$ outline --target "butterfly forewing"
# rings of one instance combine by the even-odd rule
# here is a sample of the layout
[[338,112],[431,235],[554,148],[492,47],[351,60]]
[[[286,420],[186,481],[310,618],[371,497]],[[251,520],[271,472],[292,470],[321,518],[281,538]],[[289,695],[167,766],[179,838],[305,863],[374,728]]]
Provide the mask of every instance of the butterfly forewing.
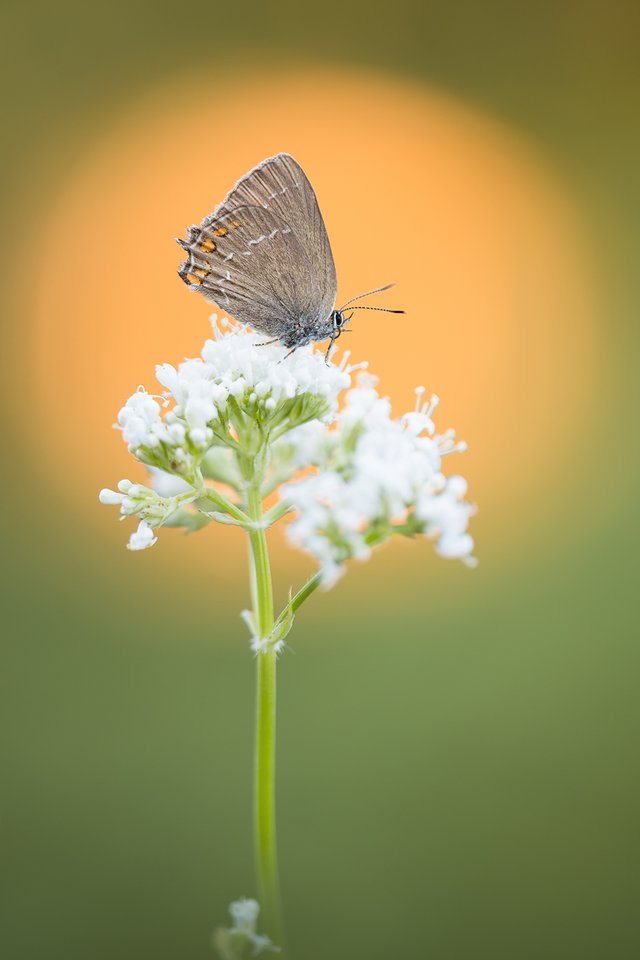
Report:
[[198,226],[190,229],[187,241],[179,241],[189,252],[189,258],[179,272],[183,279],[236,318],[287,343],[297,344],[325,338],[336,295],[336,273],[330,245],[314,191],[302,168],[290,155],[282,153],[262,162],[239,180],[223,202]]
[[289,225],[306,251],[317,290],[316,294],[319,319],[326,319],[335,305],[336,291],[336,273],[330,244],[314,190],[304,171],[294,158],[284,152],[266,159],[241,178],[225,199],[203,225],[216,219],[223,213],[243,205],[256,205],[273,212]]

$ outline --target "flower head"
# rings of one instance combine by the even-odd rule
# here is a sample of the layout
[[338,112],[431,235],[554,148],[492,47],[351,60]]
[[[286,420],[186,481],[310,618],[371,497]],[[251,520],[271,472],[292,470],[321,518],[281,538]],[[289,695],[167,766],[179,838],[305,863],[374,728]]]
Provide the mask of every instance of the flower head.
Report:
[[[451,430],[438,434],[433,419],[438,397],[423,402],[424,388],[418,388],[415,408],[395,419],[388,399],[378,393],[376,379],[364,371],[365,364],[348,366],[348,352],[339,365],[325,363],[322,354],[308,345],[289,355],[280,345],[263,345],[261,337],[226,321],[219,325],[213,318],[213,338],[206,341],[200,357],[186,360],[177,367],[164,363],[155,369],[163,393],[152,395],[140,386],[120,411],[117,422],[128,448],[150,473],[149,486],[122,480],[117,489],[100,492],[100,502],[119,506],[122,517],[136,516],[140,524],[128,543],[131,550],[143,550],[156,542],[156,530],[164,524],[194,530],[214,520],[255,529],[256,518],[249,513],[248,490],[259,476],[261,498],[277,490],[279,503],[259,522],[264,526],[292,512],[287,532],[290,543],[311,553],[318,561],[326,587],[339,578],[349,558],[367,559],[372,549],[393,534],[430,537],[440,555],[472,563],[473,542],[466,529],[474,508],[465,500],[466,482],[460,477],[443,475],[442,458],[465,449]],[[271,639],[254,637],[254,643],[269,644]]]
[[[287,357],[285,348],[273,345],[263,346],[261,336],[225,322],[219,326],[214,316],[212,320],[214,338],[205,342],[200,358],[184,360],[177,368],[167,363],[156,366],[156,377],[164,392],[150,395],[142,385],[127,401],[118,414],[117,425],[131,453],[152,473],[152,488],[122,480],[117,491],[106,489],[100,492],[101,503],[119,505],[122,517],[137,514],[150,529],[169,523],[193,529],[210,520],[212,503],[200,504],[200,518],[191,506],[203,496],[219,507],[223,502],[204,482],[212,479],[238,491],[266,438],[278,437],[304,424],[328,422],[336,412],[339,394],[352,382],[347,366],[326,365],[319,353],[306,346]],[[134,550],[157,542],[143,527],[141,536],[134,535],[128,545]]]
[[315,471],[283,487],[281,497],[295,509],[295,516],[287,531],[291,543],[312,553],[321,564],[326,585],[330,585],[342,574],[344,562],[352,557],[366,560],[372,548],[396,532],[405,536],[425,535],[436,539],[436,548],[441,555],[469,561],[474,542],[465,530],[474,508],[463,500],[467,484],[459,477],[446,478],[442,472],[442,458],[447,454],[465,449],[464,444],[457,444],[451,431],[438,435],[431,417],[439,401],[436,396],[423,405],[419,389],[416,409],[393,420],[389,400],[378,395],[375,378],[361,372],[356,386],[346,392],[344,405],[330,428],[311,437],[308,430],[293,431],[286,441],[295,448],[299,440],[308,461],[316,465]]

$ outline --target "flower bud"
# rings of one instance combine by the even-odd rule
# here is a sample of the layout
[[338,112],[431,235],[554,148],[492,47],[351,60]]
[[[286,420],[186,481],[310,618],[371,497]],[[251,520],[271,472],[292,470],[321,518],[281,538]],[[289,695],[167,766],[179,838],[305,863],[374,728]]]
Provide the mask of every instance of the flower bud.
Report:
[[111,505],[121,504],[124,498],[122,493],[118,493],[105,487],[99,494],[99,503]]

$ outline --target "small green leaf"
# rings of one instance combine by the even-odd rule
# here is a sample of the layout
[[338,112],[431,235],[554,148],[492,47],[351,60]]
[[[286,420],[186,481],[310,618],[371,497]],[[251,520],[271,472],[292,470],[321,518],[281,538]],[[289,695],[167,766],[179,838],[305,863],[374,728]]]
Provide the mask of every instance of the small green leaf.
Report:
[[292,627],[295,619],[295,615],[292,600],[292,591],[290,588],[289,595],[289,601],[280,614],[269,637],[270,645],[281,647]]

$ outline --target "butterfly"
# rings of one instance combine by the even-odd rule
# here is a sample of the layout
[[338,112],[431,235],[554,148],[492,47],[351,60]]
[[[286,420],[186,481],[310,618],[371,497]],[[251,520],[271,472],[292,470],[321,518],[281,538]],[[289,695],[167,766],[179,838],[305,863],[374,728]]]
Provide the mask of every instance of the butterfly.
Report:
[[263,161],[241,178],[227,196],[200,225],[189,228],[186,239],[176,240],[188,255],[178,272],[182,280],[237,320],[272,338],[265,343],[281,342],[290,352],[313,341],[330,340],[326,358],[352,315],[345,316],[345,308],[400,313],[405,311],[352,304],[366,296],[389,289],[391,284],[355,297],[336,309],[336,272],[329,240],[313,187],[298,162],[290,154],[281,153]]

